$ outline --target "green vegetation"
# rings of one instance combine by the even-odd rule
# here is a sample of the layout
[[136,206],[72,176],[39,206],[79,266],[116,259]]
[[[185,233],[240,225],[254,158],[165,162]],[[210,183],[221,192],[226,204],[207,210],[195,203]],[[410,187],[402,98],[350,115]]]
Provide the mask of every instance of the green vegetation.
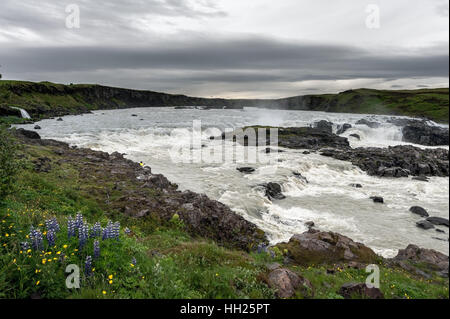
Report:
[[[441,89],[399,90],[395,91],[387,90],[361,89],[347,91],[337,94],[319,95],[302,97],[305,99],[310,99],[311,110],[346,113],[376,114],[387,115],[400,115],[416,117],[425,117],[440,122],[448,123],[449,117],[449,88],[443,88]],[[298,102],[298,98],[292,98],[286,100],[290,108],[295,109]]]
[[13,191],[14,185],[19,167],[19,163],[17,159],[17,147],[9,133],[0,124],[0,200]]
[[[267,286],[268,264],[275,262],[282,264],[285,253],[274,247],[270,253],[247,252],[221,247],[213,241],[189,235],[185,230],[183,223],[175,213],[170,221],[164,222],[150,214],[144,218],[133,218],[107,206],[101,192],[110,185],[94,174],[84,174],[78,165],[85,164],[72,162],[52,151],[48,146],[23,144],[17,156],[23,158],[15,184],[15,191],[0,200],[0,298],[225,298],[275,298],[275,291]],[[436,278],[425,280],[400,270],[380,265],[382,273],[381,288],[387,298],[448,298],[448,279]],[[351,269],[344,265],[310,265],[301,267],[291,264],[288,268],[310,280],[313,285],[315,298],[343,298],[337,293],[342,284],[350,282],[364,282],[367,275],[364,270]],[[121,224],[120,239],[89,238],[86,245],[80,250],[78,238],[68,238],[67,223],[69,216],[75,217],[78,212],[82,213],[85,219],[91,226],[99,221],[104,228],[110,220]],[[67,289],[65,268],[70,264],[79,265],[81,274],[81,289]],[[44,237],[42,249],[36,250],[20,245],[29,238],[30,226],[40,230]],[[55,217],[60,226],[54,245],[49,246],[46,236],[49,228],[45,221]],[[100,240],[100,257],[92,259],[92,274],[85,274],[86,256],[94,256],[93,240]],[[47,170],[36,170],[36,160],[44,157],[51,158],[51,168]],[[10,149],[11,139],[5,139],[2,148]],[[334,273],[326,273],[329,268],[337,269]],[[296,298],[305,298],[299,291]],[[110,197],[121,195],[111,193]]]
[[27,110],[35,119],[72,114],[76,114],[101,109],[113,109],[129,107],[172,106],[183,105],[202,105],[209,106],[226,105],[230,107],[237,106],[249,106],[277,108],[297,110],[309,110],[346,113],[401,115],[417,117],[425,117],[439,122],[448,123],[449,115],[449,88],[410,90],[386,90],[360,89],[347,91],[337,94],[314,95],[300,96],[284,99],[274,100],[231,100],[194,98],[181,95],[173,95],[148,91],[140,91],[85,84],[67,85],[44,82],[4,81],[0,80],[0,106],[15,106]]

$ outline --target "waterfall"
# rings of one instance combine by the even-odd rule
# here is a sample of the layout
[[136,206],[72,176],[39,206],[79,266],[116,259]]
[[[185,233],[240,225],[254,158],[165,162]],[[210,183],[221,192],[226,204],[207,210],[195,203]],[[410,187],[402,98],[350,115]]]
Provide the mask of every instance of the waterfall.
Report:
[[11,107],[11,108],[19,110],[21,113],[22,118],[29,119],[31,119],[31,117],[26,110],[25,110],[21,108],[15,107]]

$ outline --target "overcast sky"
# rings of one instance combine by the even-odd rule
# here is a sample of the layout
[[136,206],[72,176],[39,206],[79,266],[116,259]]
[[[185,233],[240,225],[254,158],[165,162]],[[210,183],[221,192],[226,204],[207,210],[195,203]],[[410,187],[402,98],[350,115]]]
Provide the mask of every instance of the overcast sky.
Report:
[[[209,97],[256,98],[274,98],[306,94],[329,93],[363,87],[391,89],[433,87],[449,87],[449,3],[445,0],[198,0],[0,0],[0,71],[5,79],[60,82],[65,83],[91,83]],[[65,12],[68,4],[77,4],[80,10],[80,28],[67,28],[66,19],[73,11]],[[375,17],[379,8],[379,26]]]

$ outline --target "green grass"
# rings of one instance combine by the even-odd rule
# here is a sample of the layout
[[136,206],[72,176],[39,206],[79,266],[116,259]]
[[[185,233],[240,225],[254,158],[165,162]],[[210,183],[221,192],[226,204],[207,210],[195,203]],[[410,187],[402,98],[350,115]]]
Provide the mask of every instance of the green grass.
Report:
[[403,90],[399,91],[362,89],[347,91],[335,95],[317,96],[323,98],[322,102],[317,106],[317,110],[322,110],[332,112],[391,115],[401,115],[417,117],[425,117],[440,122],[448,123],[449,113],[449,88],[443,88],[441,89]]

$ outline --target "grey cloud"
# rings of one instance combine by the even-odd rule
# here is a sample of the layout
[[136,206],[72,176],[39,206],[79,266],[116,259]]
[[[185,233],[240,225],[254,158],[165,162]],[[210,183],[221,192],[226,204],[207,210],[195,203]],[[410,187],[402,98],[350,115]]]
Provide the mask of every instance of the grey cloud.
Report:
[[358,48],[341,46],[296,44],[263,39],[251,39],[247,40],[232,40],[225,42],[206,41],[181,45],[163,44],[146,48],[90,47],[75,47],[13,48],[0,52],[0,62],[16,73],[39,72],[60,72],[132,69],[159,70],[185,70],[184,80],[221,82],[224,81],[252,82],[263,81],[290,81],[348,79],[360,77],[369,78],[434,77],[448,77],[449,62],[448,55],[439,54],[422,56],[418,54],[390,55],[373,55]]

